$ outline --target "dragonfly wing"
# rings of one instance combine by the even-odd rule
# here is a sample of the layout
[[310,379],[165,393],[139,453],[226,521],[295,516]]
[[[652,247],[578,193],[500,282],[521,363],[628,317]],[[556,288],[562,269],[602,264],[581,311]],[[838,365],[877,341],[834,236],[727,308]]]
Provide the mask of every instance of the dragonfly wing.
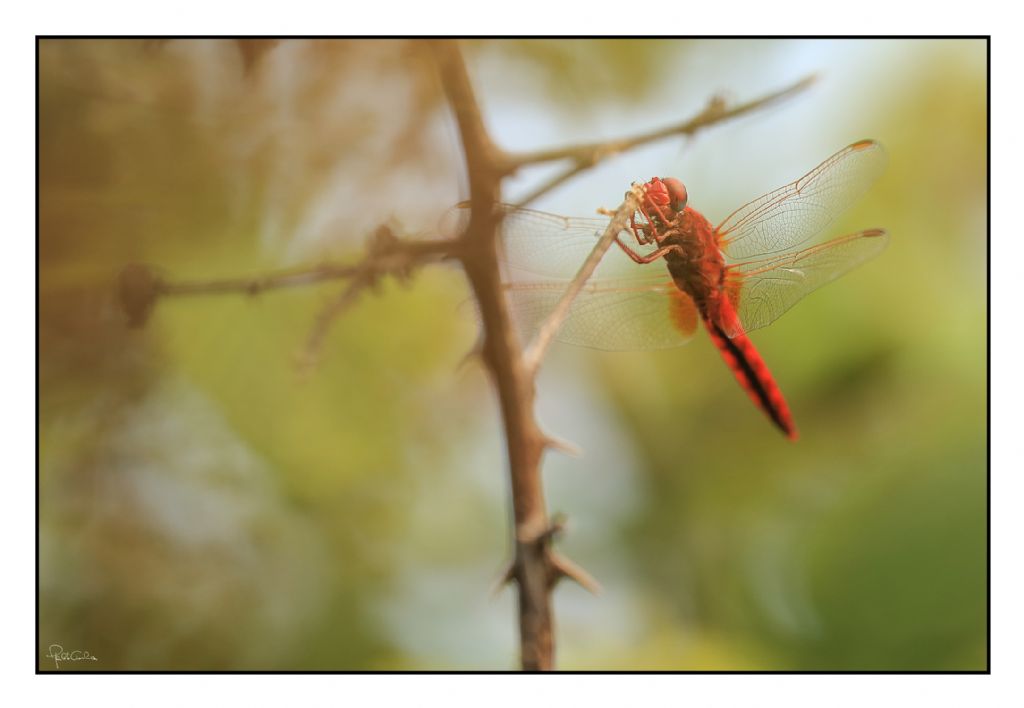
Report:
[[[621,281],[602,279],[588,282],[574,300],[556,339],[570,344],[611,351],[670,348],[684,344],[691,338],[696,327],[697,313],[693,301],[673,284],[667,273],[661,273],[656,277]],[[567,286],[567,282],[540,281],[510,283],[505,286],[513,317],[523,341],[529,341],[560,300]]]
[[884,150],[875,141],[865,140],[853,144],[836,153],[804,176],[785,186],[768,193],[742,206],[725,219],[716,229],[723,250],[731,261],[781,253],[797,247],[816,235],[866,191],[883,170],[886,162]]
[[[661,262],[644,265],[636,264],[614,245],[606,253],[594,273],[574,300],[556,339],[570,344],[611,351],[671,348],[690,340],[695,330],[697,313],[691,298],[676,287]],[[506,295],[521,338],[528,342],[560,300],[568,285],[609,224],[610,218],[571,218],[499,203],[496,207],[502,217],[499,231]],[[454,237],[468,224],[469,210],[465,204],[451,209],[442,222],[442,233]],[[643,252],[627,228],[623,233],[634,250]]]
[[[888,244],[888,234],[884,230],[873,229],[836,238],[794,253],[729,266],[727,287],[744,331],[751,331],[770,324],[805,296],[879,254]],[[741,332],[726,332],[731,338]]]
[[[499,229],[501,251],[499,255],[506,269],[551,278],[572,278],[610,223],[610,219],[602,217],[592,218],[566,217],[499,203],[496,207],[502,217]],[[602,259],[595,276],[599,278],[617,274],[629,276],[635,274],[639,266],[613,245]],[[459,205],[450,209],[441,222],[441,233],[449,237],[457,236],[468,222],[470,212],[467,205]],[[638,247],[632,233],[625,228],[622,233],[634,249],[642,253],[646,249]]]

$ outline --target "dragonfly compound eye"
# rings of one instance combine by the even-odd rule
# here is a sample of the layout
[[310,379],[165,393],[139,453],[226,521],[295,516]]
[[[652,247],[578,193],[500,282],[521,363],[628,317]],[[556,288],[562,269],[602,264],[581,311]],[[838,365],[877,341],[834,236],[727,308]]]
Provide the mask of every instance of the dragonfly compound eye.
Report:
[[661,182],[665,187],[670,198],[670,204],[674,211],[682,211],[686,206],[688,197],[686,188],[681,181],[675,178],[664,178]]
[[664,183],[661,179],[654,177],[644,187],[645,197],[650,203],[659,207],[668,206],[671,199],[670,195]]

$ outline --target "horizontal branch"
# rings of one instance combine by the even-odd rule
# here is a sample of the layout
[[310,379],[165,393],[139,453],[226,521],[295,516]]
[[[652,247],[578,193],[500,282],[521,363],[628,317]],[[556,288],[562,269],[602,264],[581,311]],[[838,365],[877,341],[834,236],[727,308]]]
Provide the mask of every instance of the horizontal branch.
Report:
[[239,293],[250,295],[255,295],[270,290],[310,285],[327,281],[352,277],[360,271],[359,264],[347,265],[325,264],[296,270],[279,271],[252,277],[243,277],[208,280],[169,282],[159,281],[157,295],[164,296],[213,295]]
[[430,261],[452,257],[461,246],[456,240],[404,240],[396,238],[388,227],[382,226],[374,233],[367,253],[361,261],[353,264],[323,264],[311,267],[274,271],[256,276],[186,281],[167,281],[153,267],[140,263],[132,263],[124,267],[120,275],[119,290],[120,301],[131,326],[141,326],[145,323],[157,299],[164,297],[237,294],[252,296],[272,290],[313,285],[329,281],[368,276],[371,280],[388,273],[403,277],[416,267]]
[[509,173],[523,166],[563,159],[572,159],[578,164],[591,166],[603,159],[641,145],[673,136],[690,135],[705,127],[742,115],[789,97],[810,87],[817,79],[816,75],[811,75],[788,87],[729,109],[721,98],[712,99],[700,114],[684,122],[625,138],[581,144],[574,146],[514,154],[506,154],[504,167]]
[[594,166],[603,160],[641,145],[674,136],[691,135],[702,129],[767,106],[805,90],[817,80],[817,76],[811,75],[788,87],[749,102],[730,108],[719,98],[712,99],[700,114],[684,122],[625,138],[583,144],[569,147],[514,154],[505,154],[503,166],[507,173],[511,173],[524,166],[571,158],[571,164],[518,201],[519,206],[528,205],[578,174]]

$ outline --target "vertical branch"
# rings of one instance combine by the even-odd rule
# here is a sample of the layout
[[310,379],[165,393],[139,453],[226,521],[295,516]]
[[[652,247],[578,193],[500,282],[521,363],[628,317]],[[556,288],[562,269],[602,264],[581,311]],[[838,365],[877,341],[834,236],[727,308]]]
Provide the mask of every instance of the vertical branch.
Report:
[[458,123],[469,177],[471,213],[460,255],[480,310],[482,322],[482,357],[498,394],[507,444],[514,521],[515,551],[511,575],[518,589],[521,659],[524,670],[545,670],[553,668],[553,638],[550,592],[556,572],[551,562],[549,524],[539,468],[545,441],[533,417],[534,386],[522,363],[522,351],[505,304],[501,288],[496,239],[498,218],[492,205],[500,201],[500,189],[502,156],[488,139],[460,52],[453,41],[441,41],[432,45],[446,95]]

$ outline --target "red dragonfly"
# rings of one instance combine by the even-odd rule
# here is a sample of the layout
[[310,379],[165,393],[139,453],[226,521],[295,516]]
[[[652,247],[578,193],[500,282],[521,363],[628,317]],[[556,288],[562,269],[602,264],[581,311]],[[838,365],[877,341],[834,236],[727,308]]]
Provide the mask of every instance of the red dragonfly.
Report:
[[[885,166],[884,151],[876,141],[862,140],[842,149],[800,178],[743,205],[715,226],[688,204],[686,187],[676,178],[653,178],[644,185],[641,207],[617,239],[620,250],[610,250],[574,302],[557,338],[564,342],[606,350],[656,349],[681,345],[692,337],[700,318],[724,360],[755,404],[791,439],[797,439],[797,430],[785,399],[747,333],[770,324],[804,296],[880,253],[889,241],[885,230],[871,229],[816,243],[808,243],[867,189]],[[501,233],[508,281],[505,286],[513,313],[524,336],[531,336],[553,307],[609,220],[598,218],[569,218],[501,204],[503,219]],[[649,265],[662,260],[668,269]]]

